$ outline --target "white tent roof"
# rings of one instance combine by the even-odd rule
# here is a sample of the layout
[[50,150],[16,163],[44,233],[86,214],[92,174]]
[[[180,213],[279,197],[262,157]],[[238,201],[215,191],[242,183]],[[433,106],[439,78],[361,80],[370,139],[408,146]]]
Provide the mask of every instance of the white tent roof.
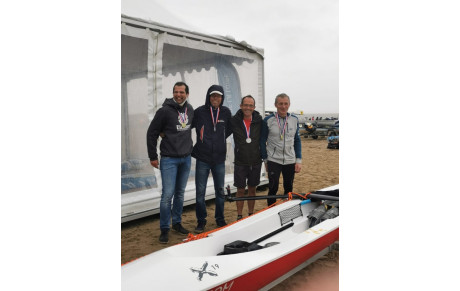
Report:
[[229,44],[233,44],[235,48],[243,48],[251,52],[255,52],[264,57],[264,50],[250,45],[246,41],[237,42],[233,37],[229,36],[224,36],[205,34],[200,32],[189,30],[150,20],[146,20],[141,18],[121,14],[122,22],[127,19],[131,23],[138,21],[140,26],[147,26],[153,30],[157,30],[156,29],[174,34],[180,31],[182,35],[191,37],[196,36],[200,36],[200,38],[204,38],[208,41],[227,45]]

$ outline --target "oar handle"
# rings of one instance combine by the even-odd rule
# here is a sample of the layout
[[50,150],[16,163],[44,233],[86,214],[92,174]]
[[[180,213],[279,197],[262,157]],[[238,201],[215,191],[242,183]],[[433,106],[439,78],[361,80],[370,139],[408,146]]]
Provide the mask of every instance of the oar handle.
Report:
[[[226,197],[228,201],[240,201],[251,200],[272,199],[278,199],[289,198],[289,195],[269,195],[265,196],[256,196],[238,197],[228,196]],[[314,200],[326,200],[339,201],[339,197],[337,196],[326,195],[322,194],[311,193],[307,195],[307,198]],[[293,198],[303,199],[304,198],[296,195],[292,195],[292,199]]]
[[326,200],[339,201],[339,197],[337,196],[326,195],[320,194],[310,193],[312,194],[308,194],[307,197],[308,198],[316,200]]
[[[227,200],[232,201],[254,200],[269,199],[278,199],[287,198],[290,196],[288,195],[270,195],[268,196],[256,196],[238,197],[229,196],[228,195]],[[294,195],[293,194],[293,198],[298,198],[300,199],[301,197]]]
[[285,229],[289,228],[295,224],[292,222],[288,224],[283,226],[272,232],[252,242],[251,244],[258,244],[258,243],[267,239],[270,237],[275,235],[280,232],[285,230]]

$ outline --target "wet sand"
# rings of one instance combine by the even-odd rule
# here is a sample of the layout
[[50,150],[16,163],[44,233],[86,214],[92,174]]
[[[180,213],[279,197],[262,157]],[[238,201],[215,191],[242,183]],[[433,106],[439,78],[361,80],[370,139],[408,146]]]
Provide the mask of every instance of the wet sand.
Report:
[[[302,169],[300,173],[295,175],[293,192],[306,193],[339,183],[339,150],[327,149],[327,140],[323,138],[316,140],[310,138],[306,139],[302,137]],[[168,244],[160,244],[158,238],[160,233],[159,224],[159,214],[122,224],[121,229],[121,264],[125,263],[158,250],[181,242],[186,236],[170,231]],[[326,291],[339,289],[339,253],[337,249],[324,256],[271,289],[272,290],[317,290]],[[184,207],[182,223],[185,228],[191,231],[196,227],[196,221],[194,204]],[[225,215],[227,223],[235,221],[237,216],[235,203],[225,202]],[[207,201],[208,220],[206,230],[217,228],[214,219],[214,200]],[[267,207],[266,200],[256,200],[255,207],[255,212]],[[267,195],[268,191],[267,187],[259,187],[256,195]],[[242,216],[247,216],[247,204],[245,204]],[[282,194],[282,178],[280,178],[280,185],[278,194]]]

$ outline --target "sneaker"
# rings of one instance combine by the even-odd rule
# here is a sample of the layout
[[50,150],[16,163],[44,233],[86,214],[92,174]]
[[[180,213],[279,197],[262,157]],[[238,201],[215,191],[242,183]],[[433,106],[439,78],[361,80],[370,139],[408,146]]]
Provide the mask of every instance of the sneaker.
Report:
[[237,221],[243,218],[242,215],[238,215],[237,217]]
[[204,232],[206,223],[201,222],[200,221],[195,229],[196,234],[197,233],[201,233]]
[[168,243],[169,239],[168,235],[169,231],[170,230],[161,230],[161,234],[159,238],[159,242],[163,244],[164,244]]
[[183,234],[187,234],[190,232],[182,226],[181,223],[178,223],[172,226],[172,227],[175,231],[180,233]]
[[218,227],[222,227],[227,225],[227,224],[224,219],[223,221],[217,222],[216,223]]

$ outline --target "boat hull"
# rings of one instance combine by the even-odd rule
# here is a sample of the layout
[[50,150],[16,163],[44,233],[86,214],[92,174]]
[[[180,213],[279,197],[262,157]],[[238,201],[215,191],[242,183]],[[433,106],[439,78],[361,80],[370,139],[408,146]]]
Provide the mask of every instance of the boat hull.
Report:
[[226,244],[239,240],[250,242],[280,227],[282,223],[279,214],[299,206],[299,200],[290,200],[212,233],[208,237],[169,247],[146,256],[124,265],[121,270],[122,290],[258,290],[271,286],[280,278],[316,256],[327,251],[330,245],[339,240],[339,217],[326,220],[308,229],[309,220],[307,216],[319,203],[311,203],[300,206],[302,214],[292,220],[293,226],[259,243],[262,246],[272,245],[255,251],[225,255],[217,255],[223,251]]
[[209,290],[217,291],[220,290],[230,290],[230,288],[234,290],[259,290],[266,286],[303,263],[330,246],[339,239],[339,228],[331,232],[319,239],[292,252],[287,255],[260,267],[233,280],[224,283]]

